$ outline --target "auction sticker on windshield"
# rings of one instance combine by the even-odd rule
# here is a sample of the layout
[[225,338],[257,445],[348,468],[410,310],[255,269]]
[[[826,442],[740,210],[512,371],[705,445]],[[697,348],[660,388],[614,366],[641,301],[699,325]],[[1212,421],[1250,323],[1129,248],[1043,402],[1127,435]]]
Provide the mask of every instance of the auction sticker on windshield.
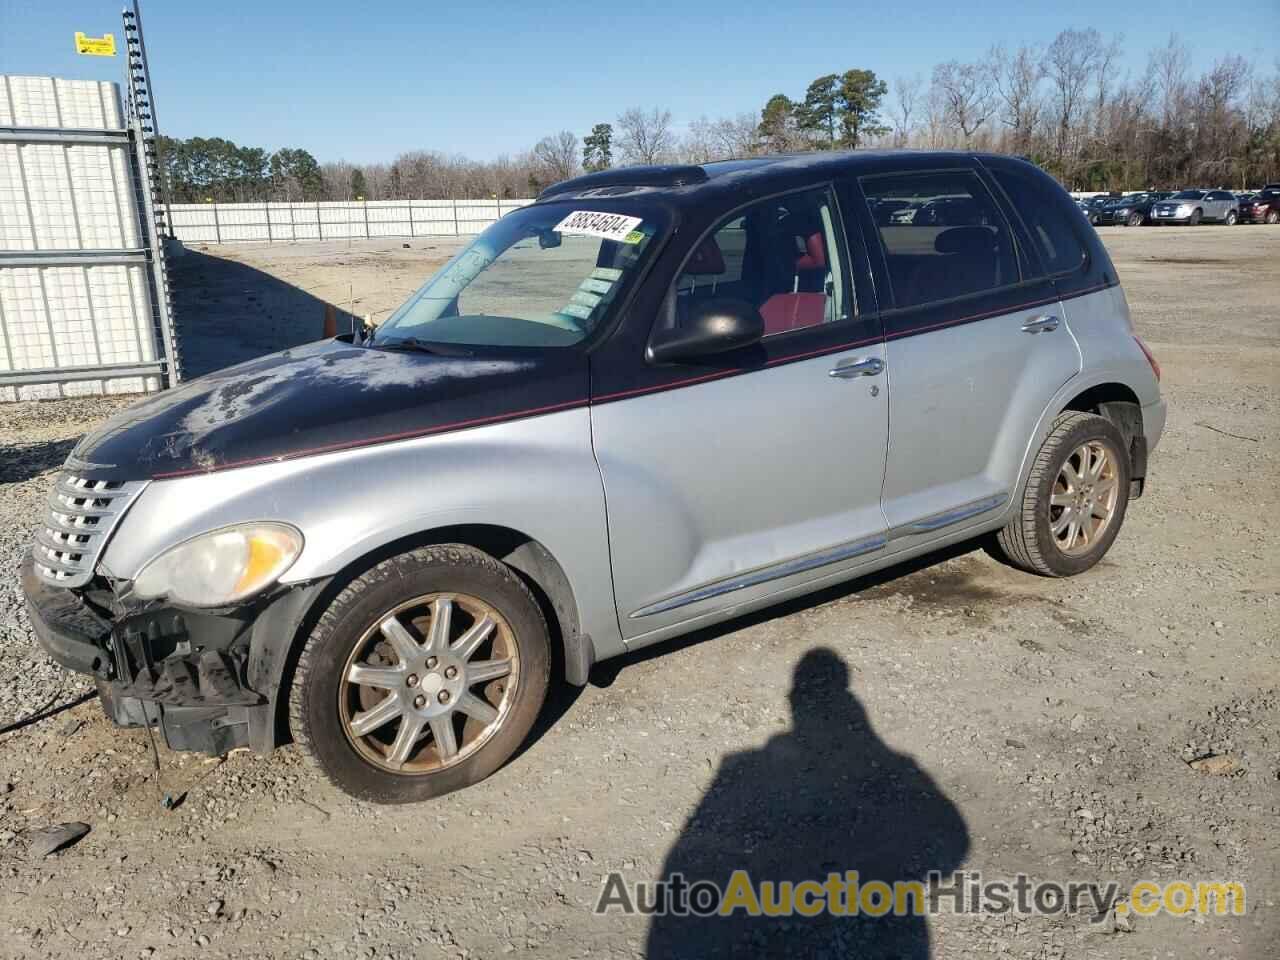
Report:
[[635,243],[630,237],[644,218],[623,215],[588,211],[574,211],[553,228],[555,232],[569,235],[590,236],[618,242]]

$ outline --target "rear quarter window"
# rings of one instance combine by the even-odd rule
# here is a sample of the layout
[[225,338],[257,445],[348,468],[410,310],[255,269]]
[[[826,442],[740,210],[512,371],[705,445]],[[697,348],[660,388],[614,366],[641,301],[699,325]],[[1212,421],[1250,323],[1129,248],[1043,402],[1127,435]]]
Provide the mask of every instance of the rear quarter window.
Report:
[[1062,203],[1039,178],[1017,169],[995,168],[990,172],[1024,222],[1048,274],[1059,275],[1071,272],[1083,266],[1087,256],[1086,248],[1073,222],[1079,218],[1068,204]]
[[878,175],[862,178],[862,187],[878,231],[895,307],[904,308],[980,293],[1019,283],[1021,278],[1013,239],[1008,225],[989,192],[975,173],[965,170]]

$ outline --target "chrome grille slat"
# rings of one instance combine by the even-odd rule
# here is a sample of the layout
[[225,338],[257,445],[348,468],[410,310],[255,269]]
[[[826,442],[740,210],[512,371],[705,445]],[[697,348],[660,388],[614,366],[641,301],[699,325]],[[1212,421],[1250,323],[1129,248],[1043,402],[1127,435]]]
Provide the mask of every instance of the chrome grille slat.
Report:
[[102,527],[98,515],[73,516],[56,513],[51,509],[45,519],[47,529],[76,534],[96,535]]
[[57,479],[47,499],[47,510],[42,528],[36,533],[33,551],[36,573],[47,582],[61,587],[78,587],[88,583],[95,571],[98,558],[115,526],[147,481],[129,482],[85,479],[65,470]]
[[61,534],[46,527],[36,532],[36,543],[47,548],[72,554],[81,554],[95,550],[95,545],[92,538],[81,540],[77,534]]
[[[83,496],[65,496],[56,490],[49,495],[47,502],[52,511],[72,516],[110,517],[119,514],[128,505],[129,499],[116,497],[111,498],[101,497],[88,498]],[[73,500],[87,500],[88,502],[81,504],[74,503]]]

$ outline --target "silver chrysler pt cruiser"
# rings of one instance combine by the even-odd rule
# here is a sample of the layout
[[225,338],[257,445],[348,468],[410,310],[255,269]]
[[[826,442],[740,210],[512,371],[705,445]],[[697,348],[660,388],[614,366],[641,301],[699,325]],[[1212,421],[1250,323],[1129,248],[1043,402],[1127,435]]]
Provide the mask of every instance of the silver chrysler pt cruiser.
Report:
[[496,770],[528,736],[554,676],[581,686],[595,662],[955,543],[981,537],[1010,563],[1042,576],[1071,576],[1093,567],[1118,535],[1130,498],[1140,496],[1165,417],[1156,362],[1136,335],[1112,262],[1063,189],[1032,165],[1012,158],[958,153],[856,152],[610,170],[557,184],[480,235],[372,333],[288,349],[182,385],[131,407],[79,442],[58,478],[22,577],[35,634],[57,662],[96,678],[106,713],[121,726],[158,726],[171,748],[220,754],[242,745],[264,753],[292,738],[342,790],[379,803],[422,800],[476,782]]

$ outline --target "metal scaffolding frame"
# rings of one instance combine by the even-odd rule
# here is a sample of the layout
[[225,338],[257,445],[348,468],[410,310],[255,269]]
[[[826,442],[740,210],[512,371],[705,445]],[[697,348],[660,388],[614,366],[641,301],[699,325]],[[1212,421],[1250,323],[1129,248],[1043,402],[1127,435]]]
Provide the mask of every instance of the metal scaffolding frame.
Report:
[[0,387],[107,380],[123,377],[159,376],[167,387],[178,383],[182,375],[163,242],[158,224],[158,209],[164,202],[156,145],[155,110],[137,0],[130,7],[123,12],[126,64],[124,129],[66,128],[0,126],[0,144],[29,145],[106,145],[126,148],[127,167],[141,247],[113,249],[41,249],[0,251],[0,268],[90,267],[104,265],[142,266],[146,280],[146,302],[139,305],[152,320],[156,361],[64,366],[0,371]]

